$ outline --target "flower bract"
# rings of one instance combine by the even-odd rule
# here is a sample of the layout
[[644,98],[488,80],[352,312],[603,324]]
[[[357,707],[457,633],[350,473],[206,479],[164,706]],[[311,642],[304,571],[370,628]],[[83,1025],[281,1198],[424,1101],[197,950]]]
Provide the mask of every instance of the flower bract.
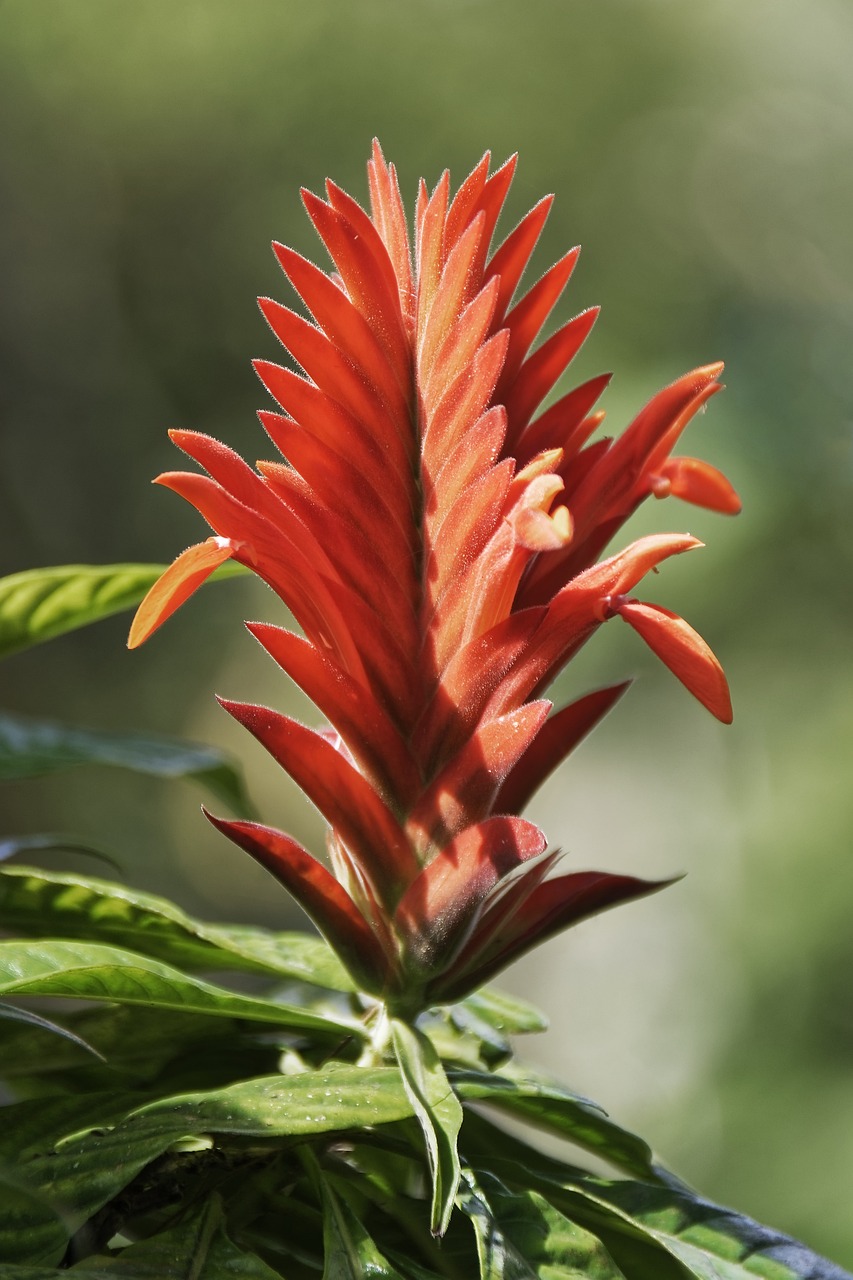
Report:
[[497,222],[512,180],[514,159],[492,172],[486,155],[454,194],[446,172],[431,193],[421,182],[411,236],[396,177],[376,144],[368,166],[370,212],[330,181],[324,199],[303,192],[304,205],[332,263],[327,272],[278,243],[274,251],[303,308],[261,299],[263,315],[299,370],[262,360],[255,369],[279,408],[258,415],[278,457],[251,467],[219,441],[184,429],[171,436],[203,472],[169,472],[158,479],[198,508],[214,535],[177,558],[139,609],[129,641],[138,645],[227,558],[257,572],[292,612],[301,632],[268,623],[249,623],[251,633],[318,708],[329,727],[313,729],[264,706],[222,702],[297,782],[327,820],[329,868],[285,833],[257,823],[210,818],[220,830],[262,863],[301,903],[364,990],[404,1013],[463,996],[531,946],[592,914],[661,886],[632,876],[565,869],[563,856],[520,812],[535,789],[621,697],[625,683],[593,691],[555,711],[544,694],[556,675],[606,621],[620,616],[715,717],[731,720],[729,692],[719,661],[685,620],[646,598],[640,583],[670,557],[702,545],[688,534],[652,534],[611,552],[612,538],[645,498],[671,496],[728,514],[739,510],[738,498],[722,473],[698,459],[672,455],[686,426],[719,388],[720,364],[694,369],[658,393],[615,439],[599,433],[604,375],[553,396],[598,314],[586,309],[538,340],[576,265],[574,248],[523,293],[520,283],[552,204],[547,196],[493,249]]

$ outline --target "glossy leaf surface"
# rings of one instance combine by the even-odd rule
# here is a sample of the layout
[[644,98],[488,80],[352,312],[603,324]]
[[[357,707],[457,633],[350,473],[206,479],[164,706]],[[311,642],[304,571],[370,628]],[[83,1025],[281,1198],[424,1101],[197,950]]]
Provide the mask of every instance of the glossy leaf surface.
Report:
[[681,1185],[665,1186],[633,1182],[598,1184],[591,1180],[591,1191],[625,1216],[685,1267],[688,1275],[699,1280],[749,1280],[757,1276],[767,1280],[850,1280],[849,1274],[796,1241],[741,1214],[708,1201]]
[[481,1280],[560,1280],[625,1280],[625,1276],[597,1237],[568,1219],[536,1192],[511,1193],[493,1178],[486,1176],[479,1185],[470,1186],[460,1198],[460,1205],[471,1221],[477,1237]]
[[400,1274],[382,1254],[355,1214],[328,1183],[322,1183],[322,1196],[324,1215],[324,1261],[323,1280],[364,1280],[369,1277],[373,1280],[401,1280]]
[[0,874],[0,928],[31,935],[86,939],[127,947],[171,965],[194,969],[212,969],[270,973],[344,991],[352,990],[352,982],[323,941],[302,933],[274,933],[261,928],[212,925],[194,920],[170,901],[107,881],[21,867],[6,867]]
[[[250,1080],[224,1089],[163,1099],[134,1109],[108,1096],[93,1108],[91,1099],[63,1111],[66,1137],[58,1140],[56,1118],[51,1127],[42,1127],[44,1138],[32,1142],[33,1104],[22,1104],[24,1131],[29,1130],[29,1154],[17,1172],[23,1193],[16,1203],[0,1204],[0,1259],[56,1263],[70,1234],[121,1190],[148,1164],[181,1139],[209,1134],[222,1138],[278,1139],[283,1137],[317,1135],[403,1120],[413,1113],[395,1068],[368,1070],[336,1064],[292,1078],[274,1076]],[[6,1144],[14,1141],[18,1107],[6,1110]],[[56,1221],[63,1223],[62,1239]]]
[[556,1134],[630,1172],[654,1178],[651,1150],[642,1139],[615,1124],[594,1104],[550,1082],[527,1073],[515,1072],[511,1075],[481,1075],[471,1072],[451,1074],[454,1087],[462,1100],[487,1102],[535,1126]]
[[433,1233],[440,1235],[445,1232],[449,1223],[460,1175],[460,1168],[457,1140],[462,1121],[462,1109],[432,1044],[421,1032],[396,1018],[392,1025],[394,1049],[405,1089],[424,1136],[433,1187],[431,1226]]
[[144,956],[102,944],[48,940],[28,943],[13,941],[0,943],[0,992],[5,996],[45,996],[113,1002],[258,1021],[330,1037],[349,1036],[356,1033],[353,1027],[325,1019],[306,1010],[231,992]]

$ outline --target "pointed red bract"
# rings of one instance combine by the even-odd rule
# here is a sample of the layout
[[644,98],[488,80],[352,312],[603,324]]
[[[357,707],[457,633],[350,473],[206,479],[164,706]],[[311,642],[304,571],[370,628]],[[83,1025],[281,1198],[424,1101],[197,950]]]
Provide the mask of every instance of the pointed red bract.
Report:
[[297,295],[296,309],[264,297],[260,309],[298,371],[264,360],[254,368],[282,411],[259,414],[279,458],[250,467],[222,443],[190,431],[172,432],[174,441],[208,474],[169,473],[159,481],[194,504],[217,536],[181,555],[145,599],[129,641],[138,645],[227,557],[254,569],[290,609],[303,635],[258,622],[249,629],[333,726],[314,730],[266,708],[223,702],[295,779],[328,821],[330,872],[288,836],[257,824],[211,820],[286,885],[317,923],[361,987],[410,1017],[431,1000],[456,999],[541,939],[593,913],[660,887],[634,878],[590,872],[553,873],[560,858],[537,828],[516,816],[543,780],[617,701],[625,682],[587,694],[551,715],[540,694],[585,642],[609,619],[620,615],[697,698],[722,721],[732,718],[725,676],[707,645],[676,613],[634,599],[634,588],[667,558],[702,545],[688,534],[652,534],[600,559],[625,521],[645,498],[670,496],[732,514],[740,503],[727,479],[708,463],[671,453],[691,419],[719,389],[720,364],[693,370],[654,396],[621,436],[596,437],[604,414],[595,407],[610,378],[600,374],[548,401],[593,326],[598,310],[589,307],[542,338],[579,257],[574,248],[524,291],[521,283],[553,201],[546,196],[494,250],[495,232],[516,166],[514,158],[491,174],[488,153],[454,194],[446,172],[431,191],[421,182],[410,232],[394,169],[375,143],[368,167],[370,213],[331,181],[323,198],[303,192],[305,208],[332,261],[328,271],[279,243],[274,254]]
[[216,817],[204,809],[205,815],[214,826],[262,864],[294,895],[317,926],[329,939],[341,960],[365,990],[383,995],[389,984],[390,967],[377,940],[345,890],[329,871],[288,835],[257,823],[228,821]]

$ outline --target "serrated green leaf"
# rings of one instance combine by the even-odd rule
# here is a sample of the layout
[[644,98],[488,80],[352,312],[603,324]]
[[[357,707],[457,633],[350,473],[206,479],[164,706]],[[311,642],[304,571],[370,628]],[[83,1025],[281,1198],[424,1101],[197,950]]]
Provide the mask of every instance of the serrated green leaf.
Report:
[[353,991],[352,982],[324,940],[300,933],[275,933],[259,928],[208,925],[193,919],[168,900],[103,880],[15,866],[0,870],[0,928],[29,935],[87,939],[129,946],[135,951],[177,966],[262,973],[306,981],[338,991]]
[[360,1028],[333,1020],[296,1007],[234,993],[139,954],[100,944],[49,940],[0,942],[0,995],[64,997],[170,1009],[266,1023],[296,1032],[308,1032],[324,1038],[344,1038],[361,1034]]
[[[210,1134],[227,1143],[228,1137],[264,1139],[319,1135],[403,1120],[413,1113],[396,1068],[365,1069],[338,1063],[294,1077],[273,1076],[244,1081],[223,1089],[179,1095],[137,1107],[115,1123],[104,1124],[101,1115],[111,1105],[105,1099],[94,1111],[95,1128],[82,1128],[57,1142],[53,1136],[39,1146],[31,1142],[15,1173],[31,1202],[8,1207],[0,1197],[0,1258],[18,1262],[57,1263],[64,1247],[57,1237],[57,1221],[61,1219],[70,1235],[124,1188],[145,1166],[165,1153],[179,1139]],[[25,1104],[24,1122],[32,1124],[31,1104]],[[65,1125],[74,1124],[72,1111],[62,1111]]]
[[[0,579],[0,658],[137,606],[165,569],[164,565],[118,564],[101,566],[77,565],[49,567],[29,570]],[[207,581],[221,580],[246,573],[242,566],[229,561],[217,570]]]
[[472,1072],[451,1072],[451,1080],[460,1098],[487,1102],[600,1156],[621,1169],[642,1177],[655,1177],[652,1154],[647,1144],[638,1136],[618,1126],[595,1104],[543,1078],[520,1070],[494,1075]]
[[529,1003],[492,987],[486,987],[466,998],[453,1008],[454,1016],[457,1010],[467,1011],[503,1035],[540,1033],[548,1030],[549,1022],[546,1015]]
[[324,1280],[364,1280],[367,1276],[374,1280],[401,1280],[400,1274],[382,1254],[359,1220],[342,1198],[336,1195],[331,1186],[321,1178],[318,1182],[323,1205]]
[[177,778],[193,781],[241,816],[252,818],[253,812],[239,768],[224,752],[212,747],[148,735],[99,731],[3,713],[0,717],[0,781],[15,781],[42,776],[85,764],[109,765],[161,778]]
[[392,1036],[395,1053],[404,1086],[424,1136],[433,1189],[431,1227],[434,1234],[443,1235],[448,1226],[460,1177],[460,1166],[457,1148],[457,1139],[463,1116],[462,1108],[451,1086],[437,1053],[429,1040],[422,1032],[402,1021],[392,1019]]
[[599,1239],[561,1214],[543,1197],[534,1192],[509,1192],[495,1178],[485,1175],[476,1183],[466,1174],[464,1187],[459,1199],[460,1206],[471,1220],[477,1240],[481,1280],[570,1280],[626,1280],[624,1275]]

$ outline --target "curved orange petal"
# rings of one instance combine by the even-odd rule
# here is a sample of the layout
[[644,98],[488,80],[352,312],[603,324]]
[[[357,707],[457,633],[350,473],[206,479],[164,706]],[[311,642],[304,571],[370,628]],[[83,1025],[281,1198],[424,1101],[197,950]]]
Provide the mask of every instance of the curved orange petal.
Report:
[[233,548],[231,540],[221,537],[211,537],[204,542],[188,548],[171,564],[147,593],[134,616],[127,642],[129,649],[137,648],[202,585],[214,570],[231,557]]
[[626,600],[615,605],[615,610],[641,637],[690,692],[717,718],[724,723],[731,723],[733,716],[730,693],[724,672],[718,660],[704,640],[683,618],[662,606]]

